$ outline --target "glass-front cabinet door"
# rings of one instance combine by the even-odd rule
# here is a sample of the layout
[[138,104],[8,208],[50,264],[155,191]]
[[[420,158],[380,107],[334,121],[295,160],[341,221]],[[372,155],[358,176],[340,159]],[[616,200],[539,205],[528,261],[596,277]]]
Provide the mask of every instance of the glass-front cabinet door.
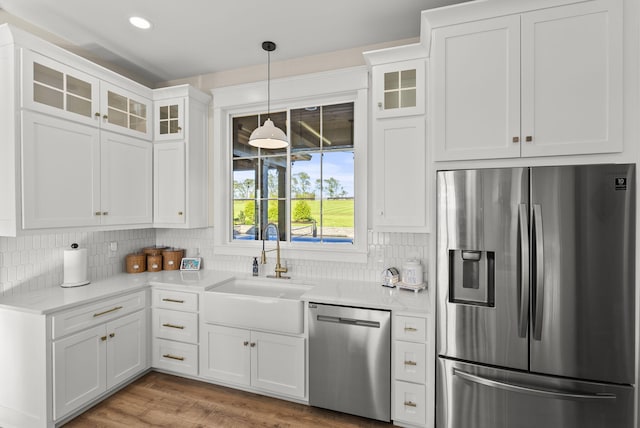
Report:
[[102,117],[101,126],[106,129],[150,140],[152,135],[150,119],[152,102],[148,99],[106,82],[101,82],[101,107]]
[[417,59],[378,65],[372,67],[372,95],[374,115],[378,118],[403,116],[425,114],[425,93],[426,89],[425,60]]
[[154,140],[159,141],[180,139],[184,139],[184,108],[185,102],[184,98],[172,98],[174,99],[161,100],[155,102],[154,131]]
[[98,126],[100,113],[99,106],[99,80],[94,77],[34,52],[22,49],[22,66],[23,86],[21,103],[23,108],[38,111],[83,123]]

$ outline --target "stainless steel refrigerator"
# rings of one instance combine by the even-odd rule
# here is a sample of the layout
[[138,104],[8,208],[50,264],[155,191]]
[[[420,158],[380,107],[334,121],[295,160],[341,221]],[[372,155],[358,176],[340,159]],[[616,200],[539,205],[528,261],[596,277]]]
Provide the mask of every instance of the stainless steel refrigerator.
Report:
[[437,362],[436,426],[440,428],[621,428],[634,426],[635,338],[635,165],[583,165],[578,166],[442,171],[437,176]]

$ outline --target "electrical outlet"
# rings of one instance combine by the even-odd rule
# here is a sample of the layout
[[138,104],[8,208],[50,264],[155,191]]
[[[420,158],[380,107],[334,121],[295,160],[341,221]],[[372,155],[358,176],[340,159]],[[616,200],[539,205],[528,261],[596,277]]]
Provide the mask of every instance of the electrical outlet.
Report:
[[109,258],[113,258],[117,256],[117,250],[118,246],[116,241],[111,241],[113,242],[109,242],[108,251],[109,254],[108,255]]

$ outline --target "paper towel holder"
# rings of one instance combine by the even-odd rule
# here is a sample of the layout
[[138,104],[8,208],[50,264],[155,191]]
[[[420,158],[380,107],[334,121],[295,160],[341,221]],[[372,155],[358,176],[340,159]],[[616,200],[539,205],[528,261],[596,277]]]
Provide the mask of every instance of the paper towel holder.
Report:
[[75,287],[86,285],[90,283],[87,272],[87,248],[79,249],[77,243],[70,244],[72,249],[64,250],[64,262],[63,269],[64,281],[60,286],[64,288]]

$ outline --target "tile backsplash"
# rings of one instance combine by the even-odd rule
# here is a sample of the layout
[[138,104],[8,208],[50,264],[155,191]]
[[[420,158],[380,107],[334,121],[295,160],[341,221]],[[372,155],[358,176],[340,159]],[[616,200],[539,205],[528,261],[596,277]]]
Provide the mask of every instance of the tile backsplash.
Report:
[[[64,232],[33,234],[28,234],[16,238],[0,237],[0,295],[10,295],[60,285],[63,281],[63,250],[71,247],[71,243],[78,243],[80,248],[88,248],[88,272],[89,280],[96,281],[124,271],[125,265],[125,258],[127,254],[155,244],[155,231],[151,229],[96,232]],[[117,242],[117,251],[110,251],[110,242]]]
[[[63,250],[69,248],[72,243],[78,243],[81,248],[88,248],[88,272],[90,281],[96,281],[125,271],[125,255],[152,245],[165,245],[186,249],[187,256],[199,256],[203,258],[203,268],[247,273],[251,271],[252,256],[229,256],[213,255],[213,228],[188,230],[168,229],[149,229],[95,232],[65,232],[29,234],[15,238],[0,237],[0,295],[8,295],[57,286],[63,282]],[[368,231],[368,263],[333,262],[286,259],[286,263],[292,276],[322,279],[337,279],[379,281],[381,271],[388,266],[400,267],[409,258],[418,258],[426,269],[430,234],[388,233]],[[117,251],[110,251],[111,242],[117,242]]]

